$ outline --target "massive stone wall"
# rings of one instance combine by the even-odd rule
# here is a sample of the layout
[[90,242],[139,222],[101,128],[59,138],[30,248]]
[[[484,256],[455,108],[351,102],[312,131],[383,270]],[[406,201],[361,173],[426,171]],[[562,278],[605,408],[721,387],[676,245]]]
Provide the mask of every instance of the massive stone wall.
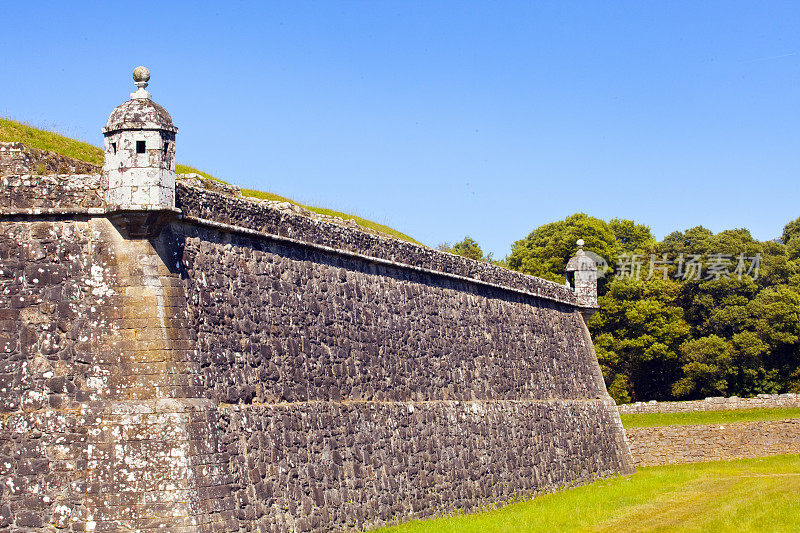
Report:
[[[81,195],[51,194],[55,202],[36,204],[36,191],[55,188],[61,176],[6,175],[3,185],[22,183],[31,194],[18,194],[3,209],[0,221],[0,409],[0,526],[15,529],[222,531],[255,529],[267,531],[353,529],[495,503],[632,469],[617,410],[606,392],[584,321],[569,288],[418,246],[186,185],[178,186],[178,206],[183,212],[152,239],[132,238],[123,220],[105,218],[102,204],[87,207]],[[66,189],[93,188],[93,178],[82,176]]]
[[715,424],[680,425],[634,428],[630,428],[626,430],[631,452],[636,466],[649,466],[760,457],[785,454],[800,454],[800,418],[793,419]]
[[204,360],[205,384],[211,397],[227,403],[362,400],[397,401],[560,399],[602,399],[605,387],[595,365],[579,311],[563,304],[395,266],[386,266],[311,248],[215,231],[181,224],[182,260],[198,347]]
[[253,506],[253,519],[265,527],[273,523],[275,531],[327,527],[361,527],[409,517],[465,509],[619,472],[627,460],[613,404],[607,398],[580,312],[566,305],[513,292],[393,266],[370,263],[334,253],[183,224],[174,228],[183,235],[182,259],[207,394],[224,404],[219,413],[225,428],[219,437],[238,453],[235,467],[248,482],[238,487],[237,498]]
[[183,219],[195,223],[207,221],[217,222],[216,228],[225,231],[249,230],[259,233],[284,238],[284,242],[305,243],[371,262],[394,263],[404,268],[425,270],[449,277],[469,280],[568,304],[574,307],[579,303],[572,289],[562,285],[495,266],[488,263],[474,261],[412,243],[365,232],[355,227],[349,227],[271,207],[269,202],[256,202],[190,186],[179,182],[176,188],[176,203],[183,213]]

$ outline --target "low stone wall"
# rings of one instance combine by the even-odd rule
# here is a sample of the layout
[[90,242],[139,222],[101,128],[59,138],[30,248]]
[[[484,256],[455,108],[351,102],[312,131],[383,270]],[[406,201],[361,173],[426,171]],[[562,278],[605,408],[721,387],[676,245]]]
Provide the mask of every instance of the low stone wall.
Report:
[[695,401],[671,402],[641,402],[619,405],[618,407],[620,414],[692,412],[705,411],[733,410],[779,408],[791,408],[800,407],[800,394],[788,393],[784,394],[761,394],[753,398],[726,397],[711,397]]
[[651,466],[749,458],[788,454],[800,454],[800,418],[793,419],[745,422],[728,424],[680,425],[634,428],[626,429],[627,440],[636,466]]

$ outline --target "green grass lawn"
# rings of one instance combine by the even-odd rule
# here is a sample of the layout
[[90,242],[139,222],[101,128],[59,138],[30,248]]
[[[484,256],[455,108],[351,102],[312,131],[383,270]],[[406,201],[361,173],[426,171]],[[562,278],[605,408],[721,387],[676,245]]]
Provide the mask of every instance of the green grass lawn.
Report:
[[694,412],[682,413],[659,413],[629,414],[621,415],[623,426],[627,428],[662,426],[671,425],[721,424],[740,422],[775,420],[790,418],[800,418],[800,408],[770,408],[766,409],[727,410],[719,411]]
[[573,532],[577,531],[600,532],[654,531],[713,532],[800,531],[800,456],[776,456],[766,458],[641,468],[634,476],[613,478],[543,496],[486,513],[463,515],[428,521],[417,521],[378,530],[383,533]]
[[[100,166],[103,165],[104,155],[102,149],[94,145],[67,137],[58,133],[34,127],[24,123],[8,119],[0,118],[0,141],[9,142],[21,142],[30,147],[45,150]],[[257,198],[290,202],[316,213],[334,216],[347,220],[352,219],[360,226],[382,232],[399,239],[419,244],[416,240],[407,235],[387,226],[354,215],[319,207],[304,205],[291,199],[268,192],[246,189],[242,189],[243,195]],[[219,178],[190,166],[176,163],[176,174],[195,173],[212,180],[227,183]]]

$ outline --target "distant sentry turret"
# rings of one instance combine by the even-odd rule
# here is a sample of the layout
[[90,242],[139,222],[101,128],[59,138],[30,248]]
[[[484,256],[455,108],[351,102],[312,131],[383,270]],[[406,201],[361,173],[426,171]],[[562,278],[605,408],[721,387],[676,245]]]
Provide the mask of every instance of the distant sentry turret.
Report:
[[565,277],[567,285],[573,289],[576,295],[583,314],[587,321],[597,308],[597,266],[594,259],[588,255],[583,251],[584,243],[583,239],[579,239],[576,243],[578,247],[576,255],[570,259],[566,267]]

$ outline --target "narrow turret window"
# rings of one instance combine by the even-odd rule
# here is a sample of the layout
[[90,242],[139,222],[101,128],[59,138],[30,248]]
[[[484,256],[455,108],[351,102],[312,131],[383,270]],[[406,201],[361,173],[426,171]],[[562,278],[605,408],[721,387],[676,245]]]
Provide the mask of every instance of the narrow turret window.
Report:
[[168,154],[169,150],[169,141],[165,141],[163,144],[163,155],[165,158]]
[[116,155],[117,151],[117,144],[116,142],[112,142],[111,144],[112,154]]
[[136,141],[136,153],[141,154],[145,153],[145,141]]

